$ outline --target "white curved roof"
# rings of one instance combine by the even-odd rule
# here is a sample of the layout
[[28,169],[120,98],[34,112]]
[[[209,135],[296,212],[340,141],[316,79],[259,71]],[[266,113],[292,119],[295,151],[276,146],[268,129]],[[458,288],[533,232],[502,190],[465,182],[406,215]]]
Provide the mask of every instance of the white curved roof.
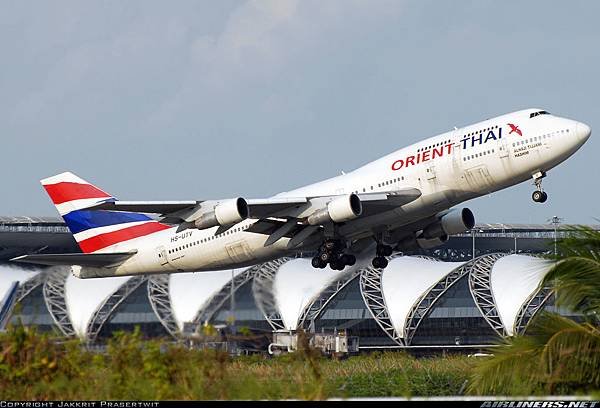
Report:
[[[184,323],[192,321],[202,306],[218,291],[231,280],[231,270],[226,270],[222,271],[203,272],[183,273],[178,273],[170,275],[169,288],[170,301],[173,315],[178,326],[182,331]],[[234,275],[237,275],[246,269],[234,269]]]
[[491,288],[499,315],[509,335],[513,335],[514,331],[514,324],[519,310],[523,304],[532,293],[536,291],[542,279],[552,265],[550,261],[535,257],[523,255],[510,255],[501,258],[496,261],[492,268],[490,278]]
[[86,337],[86,329],[93,315],[103,302],[131,277],[130,276],[86,279],[80,279],[75,277],[69,273],[65,283],[65,302],[67,307],[67,311],[72,325],[77,335],[82,338]]
[[404,325],[411,308],[419,297],[446,275],[463,264],[463,262],[442,262],[415,257],[406,256],[392,259],[382,275],[382,289],[384,298],[392,324],[400,337],[404,337]]
[[17,281],[21,284],[31,279],[39,273],[39,271],[31,271],[17,266],[7,265],[0,265],[0,300],[5,297],[13,282]]
[[289,261],[280,266],[275,276],[273,290],[278,310],[281,316],[286,329],[292,330],[297,328],[298,320],[301,314],[313,298],[326,288],[329,283],[337,277],[350,272],[359,265],[359,262],[351,268],[347,267],[342,271],[335,271],[329,268],[329,266],[324,269],[314,269],[311,264],[311,259],[301,258],[297,258]]

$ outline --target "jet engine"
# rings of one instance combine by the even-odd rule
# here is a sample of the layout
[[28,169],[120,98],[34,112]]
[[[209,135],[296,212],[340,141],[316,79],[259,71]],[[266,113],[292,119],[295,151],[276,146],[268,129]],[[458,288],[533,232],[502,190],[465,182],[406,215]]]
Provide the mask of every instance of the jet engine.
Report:
[[421,238],[417,238],[413,235],[407,237],[399,241],[395,248],[396,251],[407,251],[419,249],[429,249],[434,248],[443,244],[448,241],[448,236],[444,234],[439,237],[429,239]]
[[431,239],[440,237],[444,235],[450,235],[464,232],[474,227],[475,223],[475,219],[471,210],[467,208],[463,208],[459,210],[454,210],[449,212],[443,216],[436,222],[426,227],[423,231],[419,238]]
[[308,223],[311,225],[319,225],[330,222],[345,222],[356,218],[362,214],[362,204],[359,197],[355,194],[351,194],[339,197],[338,197],[330,201],[325,208],[316,211],[308,217]]
[[448,235],[443,234],[439,237],[428,239],[426,239],[420,238],[416,240],[418,246],[422,249],[429,249],[434,248],[443,244],[448,241]]
[[194,225],[198,230],[206,229],[217,226],[230,226],[242,221],[249,217],[249,208],[247,202],[242,197],[226,200],[219,203],[214,207],[213,211],[206,213],[194,221]]

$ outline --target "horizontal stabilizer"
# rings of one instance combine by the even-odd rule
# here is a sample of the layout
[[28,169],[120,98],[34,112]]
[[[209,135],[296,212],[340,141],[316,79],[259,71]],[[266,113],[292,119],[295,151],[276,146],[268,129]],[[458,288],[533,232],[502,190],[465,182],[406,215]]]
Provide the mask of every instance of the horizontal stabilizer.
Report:
[[21,256],[11,259],[11,261],[18,262],[52,266],[61,265],[75,265],[91,267],[113,267],[119,265],[134,255],[138,251],[129,251],[131,252],[107,253],[91,253],[53,254],[34,254]]

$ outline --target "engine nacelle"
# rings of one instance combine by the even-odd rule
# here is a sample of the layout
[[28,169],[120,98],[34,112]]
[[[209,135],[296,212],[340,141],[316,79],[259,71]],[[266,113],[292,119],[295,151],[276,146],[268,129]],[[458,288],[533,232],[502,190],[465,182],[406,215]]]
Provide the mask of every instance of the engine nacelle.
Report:
[[434,248],[443,244],[448,241],[448,235],[442,235],[442,236],[430,239],[426,239],[420,238],[416,240],[418,246],[422,249],[429,249]]
[[439,221],[426,227],[420,237],[421,238],[430,239],[440,237],[443,235],[451,235],[461,233],[473,228],[475,224],[475,219],[471,210],[467,208],[462,208],[461,210],[451,211],[440,218]]
[[430,239],[420,238],[416,239],[414,235],[407,237],[398,242],[394,250],[401,251],[408,251],[420,249],[429,249],[434,248],[443,244],[448,241],[448,236],[444,234],[439,237],[434,238]]
[[345,222],[356,218],[362,214],[362,204],[359,197],[355,193],[336,198],[330,201],[325,208],[316,211],[308,217],[308,223],[311,225],[321,225],[330,222]]
[[201,217],[194,221],[194,226],[199,230],[210,228],[217,226],[226,226],[233,225],[249,217],[249,208],[247,203],[243,198],[239,197],[238,198],[222,201],[215,206],[213,211],[203,214]]

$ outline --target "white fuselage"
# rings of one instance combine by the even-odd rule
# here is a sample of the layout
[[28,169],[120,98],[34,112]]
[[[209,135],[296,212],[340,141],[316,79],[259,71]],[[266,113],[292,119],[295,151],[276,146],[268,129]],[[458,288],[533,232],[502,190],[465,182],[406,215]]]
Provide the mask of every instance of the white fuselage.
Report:
[[[338,233],[350,240],[371,235],[376,231],[397,229],[423,218],[429,217],[467,200],[517,184],[532,178],[535,173],[548,171],[572,155],[589,138],[590,130],[584,123],[547,114],[529,116],[540,109],[527,109],[494,118],[435,136],[401,149],[348,173],[277,195],[277,197],[308,197],[357,193],[389,192],[409,187],[418,188],[422,193],[421,197],[409,203],[372,216],[361,217],[340,226]],[[245,231],[257,220],[246,219],[222,234],[215,235],[216,227],[205,230],[189,229],[176,234],[176,227],[147,236],[124,242],[104,249],[98,252],[116,252],[137,249],[137,254],[111,271],[110,275],[126,275],[140,273],[164,273],[180,271],[203,271],[241,267],[280,257],[290,253],[287,247],[289,238],[282,238],[270,246],[263,246],[269,235]]]

